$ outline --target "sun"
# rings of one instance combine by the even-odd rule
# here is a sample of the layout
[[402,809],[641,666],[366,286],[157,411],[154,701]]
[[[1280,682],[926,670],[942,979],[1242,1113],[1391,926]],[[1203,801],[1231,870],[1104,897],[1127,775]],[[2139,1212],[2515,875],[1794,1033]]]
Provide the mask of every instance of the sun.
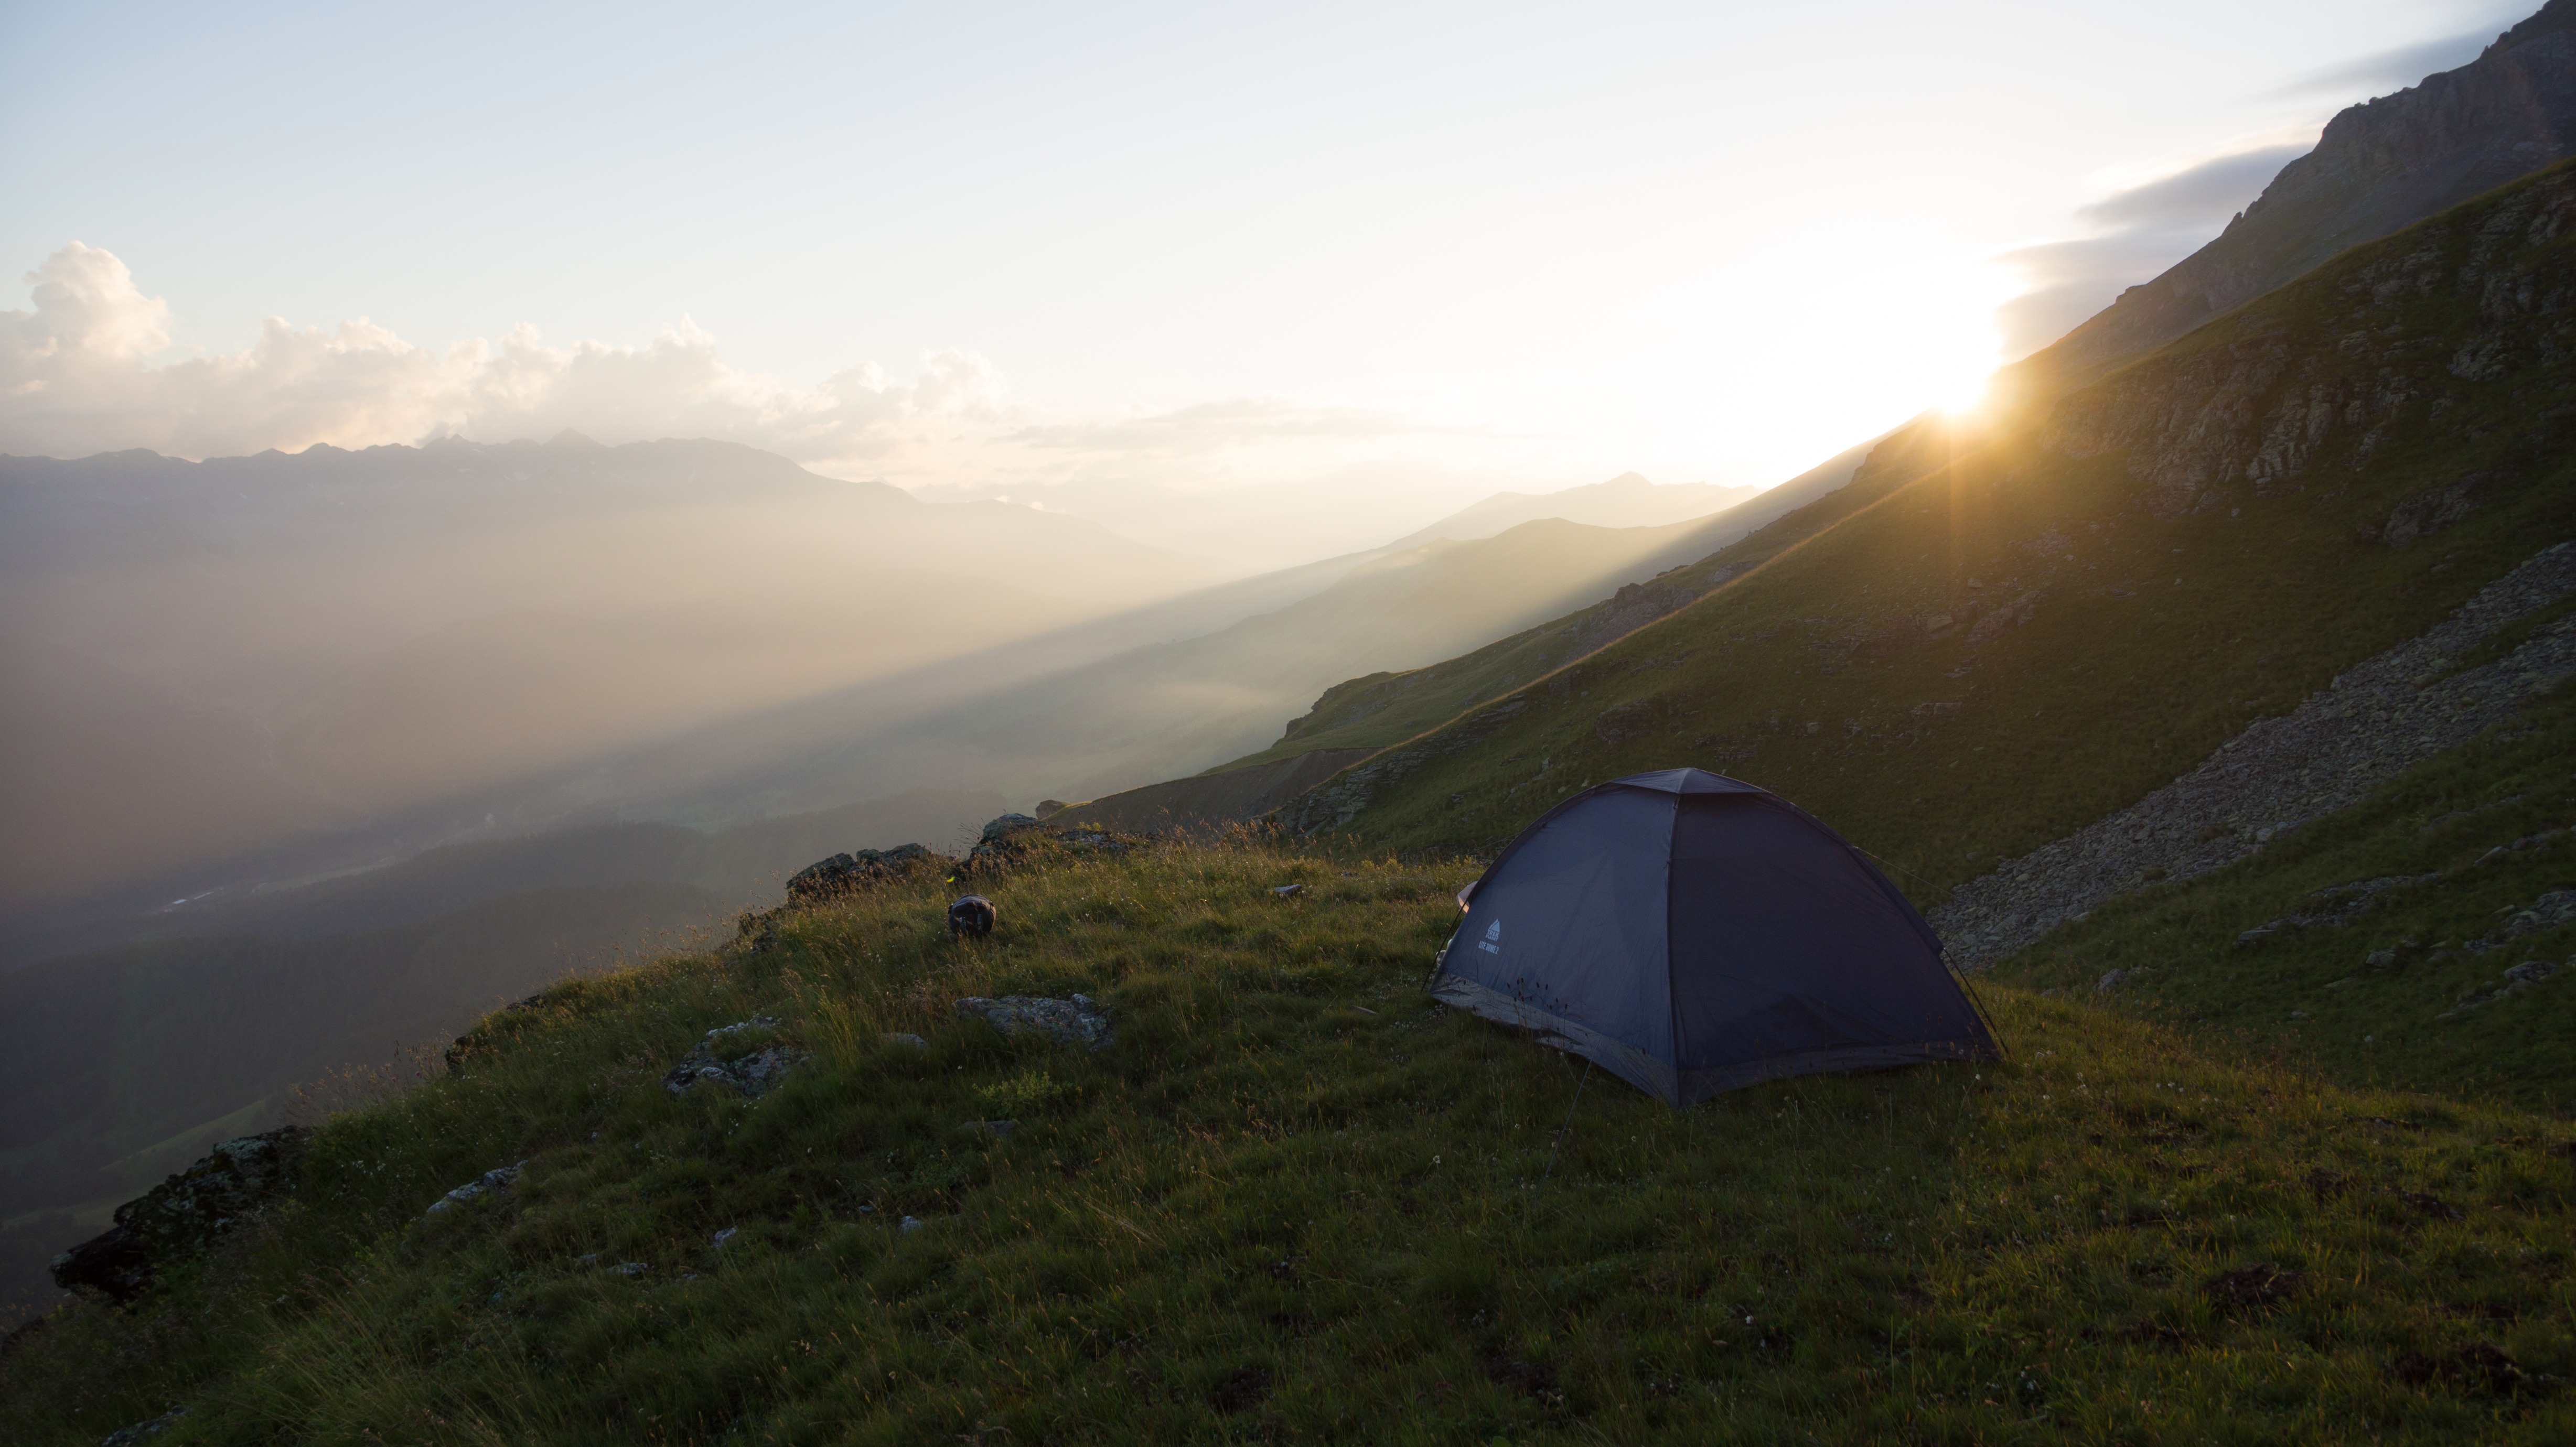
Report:
[[1934,406],[1952,420],[1963,420],[1974,416],[1984,409],[1989,399],[1993,373],[1992,366],[1977,364],[1959,370],[1954,374],[1937,380]]

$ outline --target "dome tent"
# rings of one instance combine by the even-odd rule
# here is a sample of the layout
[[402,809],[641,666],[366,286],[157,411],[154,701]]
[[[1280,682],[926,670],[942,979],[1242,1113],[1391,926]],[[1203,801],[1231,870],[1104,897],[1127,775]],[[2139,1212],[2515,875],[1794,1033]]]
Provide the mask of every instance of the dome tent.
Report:
[[1540,1032],[1541,1042],[1587,1058],[1676,1107],[1767,1079],[1827,1071],[2000,1057],[1995,1039],[1942,958],[1939,939],[1906,899],[1844,839],[1803,811],[1761,788],[1694,768],[1626,776],[1574,795],[1522,832],[1460,896],[1466,910],[1434,976],[1435,997],[1488,1018]]

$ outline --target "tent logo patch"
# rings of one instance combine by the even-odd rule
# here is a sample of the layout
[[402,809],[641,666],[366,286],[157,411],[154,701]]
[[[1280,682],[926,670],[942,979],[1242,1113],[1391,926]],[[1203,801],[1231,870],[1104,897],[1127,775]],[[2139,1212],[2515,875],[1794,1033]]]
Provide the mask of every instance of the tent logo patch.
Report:
[[1478,948],[1488,953],[1500,954],[1499,940],[1502,930],[1502,923],[1498,918],[1489,927],[1485,934],[1484,940],[1479,942]]

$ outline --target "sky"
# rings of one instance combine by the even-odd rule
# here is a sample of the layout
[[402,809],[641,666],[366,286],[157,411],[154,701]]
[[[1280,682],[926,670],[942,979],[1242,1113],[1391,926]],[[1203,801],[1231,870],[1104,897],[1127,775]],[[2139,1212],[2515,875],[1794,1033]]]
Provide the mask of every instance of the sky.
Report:
[[937,497],[1176,499],[1261,498],[1330,518],[1264,558],[1411,525],[1498,488],[1550,491],[1636,470],[1658,481],[1767,485],[1948,399],[2207,240],[2342,106],[2460,63],[2532,5],[2440,0],[2169,0],[2161,5],[1676,3],[943,4],[39,6],[0,7],[0,251],[24,284],[0,291],[0,452],[70,455],[137,445],[184,456],[469,437],[721,435]]

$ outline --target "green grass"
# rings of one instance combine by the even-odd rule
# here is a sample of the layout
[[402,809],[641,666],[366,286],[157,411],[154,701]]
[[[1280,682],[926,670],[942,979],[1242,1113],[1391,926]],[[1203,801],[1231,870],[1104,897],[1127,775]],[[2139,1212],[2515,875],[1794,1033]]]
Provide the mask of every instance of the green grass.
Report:
[[[1052,852],[981,886],[1003,910],[992,941],[956,947],[940,931],[942,884],[899,885],[788,921],[781,950],[683,959],[556,988],[541,1008],[492,1017],[460,1075],[327,1124],[297,1202],[130,1314],[83,1304],[51,1319],[0,1371],[0,1437],[79,1443],[185,1403],[169,1442],[1676,1441],[2171,1442],[2565,1440],[2576,1409],[2552,1379],[2576,1373],[2566,1274],[2576,1241],[2564,1128],[2513,1109],[2329,1086],[2258,1053],[2213,1053],[2174,1029],[2009,989],[1989,993],[2012,1063],[1778,1082],[1676,1113],[1511,1032],[1429,1002],[1421,985],[1472,863],[1350,859],[1245,839],[1108,858]],[[769,1011],[816,1059],[761,1101],[665,1093],[659,1075],[709,1027]],[[1098,1055],[1009,1041],[952,1011],[959,995],[1081,991],[1110,1003],[1118,1040]],[[424,1221],[427,1204],[484,1169],[527,1159],[516,1191]],[[2227,1285],[2254,1266],[2296,1273],[2272,1302]],[[1021,1125],[1006,1138],[959,1129],[1007,1110]]]

